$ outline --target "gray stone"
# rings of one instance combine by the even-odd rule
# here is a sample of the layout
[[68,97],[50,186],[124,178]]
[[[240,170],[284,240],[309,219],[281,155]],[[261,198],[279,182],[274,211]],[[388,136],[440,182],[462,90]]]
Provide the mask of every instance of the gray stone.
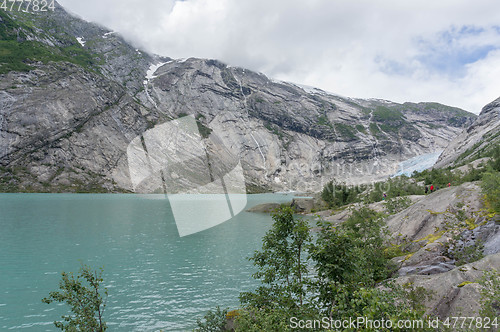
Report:
[[246,210],[247,212],[262,213],[271,213],[275,211],[280,208],[281,204],[275,203],[268,203],[264,204],[260,204]]
[[464,161],[458,160],[461,155],[466,154],[465,160],[473,159],[478,157],[479,151],[484,150],[486,146],[491,146],[500,144],[500,138],[497,134],[500,130],[500,97],[484,107],[478,117],[471,126],[463,130],[457,137],[453,139],[443,152],[438,161],[434,167],[446,167],[451,165],[456,161]]
[[296,211],[302,213],[310,213],[311,211],[314,207],[314,201],[311,197],[311,199],[305,198],[295,198],[292,200],[291,207]]
[[436,315],[442,318],[453,316],[477,316],[480,308],[479,300],[480,298],[478,281],[485,271],[491,270],[493,268],[500,269],[500,254],[494,255],[490,255],[476,262],[464,265],[447,272],[429,275],[414,275],[400,277],[395,280],[400,284],[406,284],[410,283],[415,287],[422,287],[432,292],[432,296],[431,300],[425,302],[428,314]]

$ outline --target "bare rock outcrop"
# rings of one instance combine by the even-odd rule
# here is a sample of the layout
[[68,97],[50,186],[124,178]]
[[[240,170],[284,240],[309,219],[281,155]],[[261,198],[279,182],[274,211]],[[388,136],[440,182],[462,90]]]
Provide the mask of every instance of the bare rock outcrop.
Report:
[[[481,190],[476,183],[466,183],[459,186],[442,189],[426,196],[413,205],[388,219],[387,224],[389,231],[393,236],[395,241],[409,254],[392,259],[398,266],[398,274],[401,276],[413,274],[428,275],[438,274],[454,269],[459,257],[461,262],[488,255],[500,253],[500,227],[483,207]],[[463,254],[463,250],[469,250],[468,254]]]
[[427,313],[443,318],[452,317],[469,316],[467,317],[477,316],[480,308],[480,286],[477,282],[483,275],[484,271],[489,271],[492,267],[500,270],[500,253],[489,255],[478,261],[455,268],[453,270],[443,273],[431,275],[417,275],[405,276],[397,278],[397,282],[401,284],[410,284],[415,287],[422,287],[432,292],[432,298],[425,303],[427,308]]
[[493,146],[500,144],[500,97],[484,107],[479,116],[470,127],[466,128],[463,132],[454,139],[451,142],[441,155],[438,161],[434,167],[440,168],[449,166],[456,162],[462,162],[473,158],[476,159],[480,157],[481,153]]

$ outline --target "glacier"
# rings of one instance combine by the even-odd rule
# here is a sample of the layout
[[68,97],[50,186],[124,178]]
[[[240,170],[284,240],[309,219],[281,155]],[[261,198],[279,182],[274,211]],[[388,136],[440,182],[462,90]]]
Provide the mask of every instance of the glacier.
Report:
[[427,169],[432,167],[437,161],[443,150],[439,150],[432,153],[425,154],[414,157],[406,160],[399,163],[398,171],[390,177],[394,177],[402,175],[411,176],[415,171],[420,172]]

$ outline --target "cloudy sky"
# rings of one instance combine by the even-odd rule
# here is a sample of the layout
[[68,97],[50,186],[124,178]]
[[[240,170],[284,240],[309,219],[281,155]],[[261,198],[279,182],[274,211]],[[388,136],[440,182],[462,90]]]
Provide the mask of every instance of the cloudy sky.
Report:
[[195,57],[219,59],[231,65],[243,67],[262,72],[274,78],[312,86],[350,97],[389,99],[396,102],[413,101],[436,101],[478,113],[484,105],[500,96],[500,0],[245,0],[59,0],[67,9],[87,20],[99,23],[119,32],[135,45],[151,52],[175,58]]

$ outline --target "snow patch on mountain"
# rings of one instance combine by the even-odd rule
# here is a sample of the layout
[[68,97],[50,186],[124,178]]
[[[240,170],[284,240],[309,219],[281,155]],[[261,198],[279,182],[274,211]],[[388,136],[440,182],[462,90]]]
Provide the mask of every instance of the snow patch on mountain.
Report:
[[82,47],[84,47],[86,42],[86,41],[83,40],[83,37],[76,37],[77,41],[79,42]]
[[167,61],[169,62],[165,62],[155,63],[151,64],[146,74],[145,78],[143,82],[146,95],[149,101],[157,108],[157,104],[156,103],[149,93],[148,89],[148,85],[151,80],[157,77],[154,74],[159,68],[168,63],[173,62],[171,61]]
[[154,76],[154,73],[162,66],[168,63],[173,62],[171,61],[167,62],[162,62],[155,64],[151,64],[146,74],[146,80],[148,81],[157,77],[158,76]]
[[106,39],[111,35],[117,33],[114,31],[110,31],[112,32],[108,32],[103,35],[102,38]]

